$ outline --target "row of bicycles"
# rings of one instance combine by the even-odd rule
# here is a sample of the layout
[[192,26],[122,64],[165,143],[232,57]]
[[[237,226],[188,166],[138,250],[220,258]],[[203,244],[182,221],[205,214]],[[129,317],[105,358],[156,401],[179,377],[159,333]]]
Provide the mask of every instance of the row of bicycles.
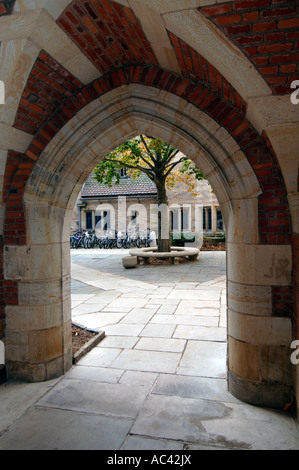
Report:
[[137,228],[127,232],[121,232],[116,230],[98,231],[100,230],[92,231],[80,231],[70,236],[70,246],[72,249],[85,248],[85,249],[98,248],[110,249],[115,248],[121,249],[122,248],[128,249],[134,247],[140,248],[142,247],[150,247],[150,231],[149,229],[141,231]]

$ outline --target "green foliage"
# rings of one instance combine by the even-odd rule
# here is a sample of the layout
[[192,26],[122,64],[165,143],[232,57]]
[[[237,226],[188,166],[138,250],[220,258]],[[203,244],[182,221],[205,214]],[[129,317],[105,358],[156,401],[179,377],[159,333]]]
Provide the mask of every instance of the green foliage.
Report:
[[95,178],[96,180],[109,186],[120,184],[120,177],[119,170],[122,168],[127,168],[131,177],[135,178],[139,176],[141,172],[145,173],[149,178],[157,184],[166,182],[169,187],[173,187],[179,179],[185,177],[187,183],[191,181],[191,177],[200,180],[205,179],[203,173],[186,156],[176,157],[179,151],[170,145],[158,139],[141,135],[126,142],[107,155],[97,166],[94,171]]
[[179,171],[183,174],[189,175],[190,176],[194,176],[198,181],[206,179],[203,173],[202,172],[191,160],[188,159],[183,162],[182,163]]
[[[142,135],[140,135],[135,138],[128,141],[118,147],[112,152],[107,155],[97,166],[94,171],[95,179],[100,182],[110,186],[120,184],[120,170],[127,167],[129,175],[133,178],[138,177],[142,171],[156,184],[159,204],[163,203],[167,204],[168,200],[166,190],[174,187],[177,182],[181,181],[185,183],[189,192],[196,196],[196,180],[201,180],[205,178],[201,171],[186,156],[179,154],[179,150],[161,140]],[[158,251],[170,251],[170,240],[166,241],[162,240],[161,229],[161,222],[159,222],[158,235]]]
[[186,242],[194,242],[195,240],[195,234],[191,232],[181,232],[177,233],[173,232],[172,234],[171,232],[171,240],[173,245],[183,244]]

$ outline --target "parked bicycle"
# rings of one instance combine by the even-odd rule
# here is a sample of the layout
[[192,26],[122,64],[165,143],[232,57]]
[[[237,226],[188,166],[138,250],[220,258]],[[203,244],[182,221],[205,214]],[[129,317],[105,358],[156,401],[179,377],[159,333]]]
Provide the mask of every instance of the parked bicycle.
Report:
[[141,241],[141,246],[148,247],[150,247],[150,229],[148,228],[141,231],[140,235]]
[[138,224],[128,228],[128,231],[124,232],[112,229],[106,230],[101,230],[97,229],[94,231],[79,231],[70,236],[70,247],[73,249],[83,248],[88,249],[95,248],[110,249],[115,248],[122,249],[120,248],[128,249],[134,247],[141,248],[142,246],[146,247],[150,247],[150,230],[146,229],[140,230]]
[[70,244],[71,242],[71,248],[75,249],[80,248],[84,248],[84,234],[80,231],[71,236]]

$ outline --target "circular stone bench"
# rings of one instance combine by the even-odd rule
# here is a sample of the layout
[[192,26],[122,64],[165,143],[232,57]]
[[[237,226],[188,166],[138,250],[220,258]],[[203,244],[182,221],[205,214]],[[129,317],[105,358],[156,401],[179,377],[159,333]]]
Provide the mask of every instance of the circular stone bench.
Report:
[[173,264],[176,257],[188,257],[190,261],[195,261],[197,258],[200,250],[197,248],[175,247],[171,247],[171,252],[158,252],[158,247],[151,247],[147,248],[132,249],[128,252],[133,258],[137,257],[137,263],[139,263],[141,257],[145,263],[148,263],[150,258],[167,259],[171,258]]
[[123,265],[126,269],[135,268],[137,266],[138,262],[138,260],[136,256],[126,256],[122,258],[122,261]]

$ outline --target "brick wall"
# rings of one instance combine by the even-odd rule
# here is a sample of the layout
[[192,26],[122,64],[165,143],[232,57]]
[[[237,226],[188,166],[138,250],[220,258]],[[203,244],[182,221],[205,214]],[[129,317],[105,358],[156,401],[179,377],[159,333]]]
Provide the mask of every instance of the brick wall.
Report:
[[[168,34],[183,75],[187,79],[181,82],[178,88],[174,91],[179,93],[183,98],[187,98],[196,105],[200,106],[202,109],[213,110],[215,116],[217,116],[220,120],[229,114],[231,110],[230,105],[237,111],[245,115],[247,104],[236,91],[222,75],[218,71],[218,70],[196,51],[182,40],[171,33]],[[196,86],[190,83],[190,80],[196,83]]]
[[268,150],[268,154],[263,156],[256,168],[256,172],[259,178],[259,181],[263,188],[263,193],[260,198],[260,221],[261,243],[291,244],[291,219],[288,205],[287,194],[281,170],[273,148],[265,131],[262,136]]
[[[34,65],[22,96],[15,119],[14,126],[19,129],[30,134],[35,135],[44,123],[45,124],[53,113],[64,101],[82,88],[82,84],[54,59],[42,51],[41,52]],[[40,133],[32,144],[32,152],[34,155],[34,150],[43,148],[49,139],[48,132],[51,137],[54,133],[55,129],[50,130],[46,127],[47,132]],[[73,114],[73,109],[62,106],[64,113],[70,118]],[[63,123],[56,116],[57,126],[59,126]],[[78,100],[81,96],[78,92]]]
[[41,126],[32,143],[26,152],[26,156],[32,161],[36,161],[50,140],[76,112],[94,99],[119,85],[131,82],[154,86],[178,95],[191,102],[207,113],[221,125],[227,129],[243,150],[256,174],[264,193],[260,196],[260,230],[262,243],[290,243],[290,220],[285,189],[281,172],[277,159],[266,135],[260,137],[244,116],[245,107],[240,103],[235,93],[235,105],[232,104],[232,97],[229,102],[225,99],[224,92],[220,94],[194,81],[160,69],[156,67],[142,66],[137,65],[123,68],[102,77],[91,84],[80,88],[62,103]]
[[299,78],[299,17],[298,2],[286,0],[238,0],[200,8],[199,10],[221,29],[247,56],[262,75],[275,94],[284,94],[290,92],[290,83]]
[[133,63],[144,63],[157,65],[158,63],[153,51],[141,27],[139,22],[131,9],[112,1],[104,0],[96,2],[84,2],[77,0],[69,5],[67,9],[57,21],[58,25],[69,35],[78,46],[91,60],[94,64],[102,73],[106,73],[112,69],[118,68],[123,65],[127,65]]
[[4,245],[25,245],[26,227],[26,223],[22,200],[25,187],[28,179],[34,166],[34,162],[25,155],[17,152],[10,151],[8,154],[4,178],[3,193],[3,201],[6,205],[6,208],[4,220]]

